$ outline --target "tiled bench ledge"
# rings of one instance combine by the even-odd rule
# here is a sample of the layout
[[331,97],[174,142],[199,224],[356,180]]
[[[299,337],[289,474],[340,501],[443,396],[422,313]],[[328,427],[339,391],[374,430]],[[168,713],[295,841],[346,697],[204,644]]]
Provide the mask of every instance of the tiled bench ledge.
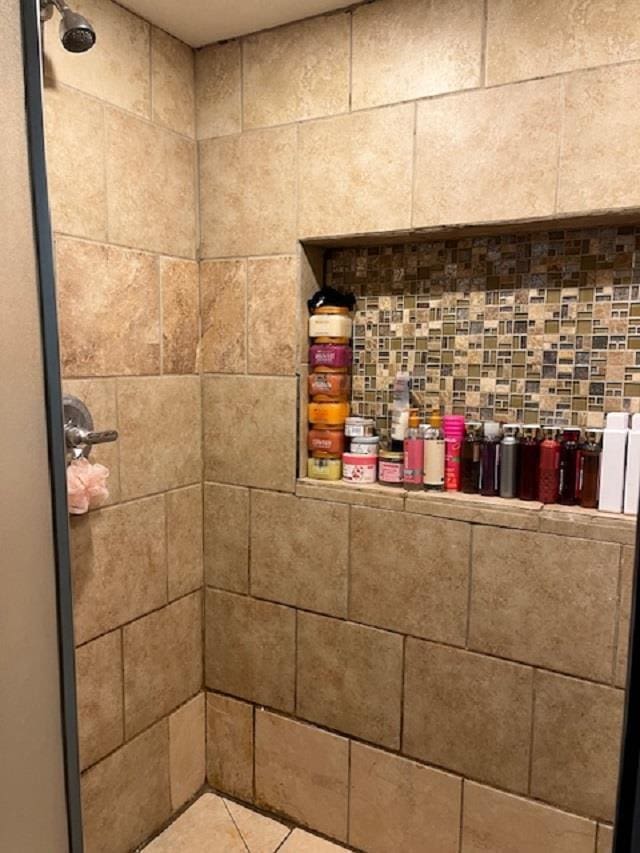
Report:
[[514,499],[491,498],[454,492],[413,492],[377,484],[358,486],[337,482],[320,481],[304,478],[296,482],[296,492],[298,496],[371,507],[429,515],[481,524],[530,530],[629,545],[635,542],[636,517],[606,513],[579,507],[545,506],[538,502],[527,502]]

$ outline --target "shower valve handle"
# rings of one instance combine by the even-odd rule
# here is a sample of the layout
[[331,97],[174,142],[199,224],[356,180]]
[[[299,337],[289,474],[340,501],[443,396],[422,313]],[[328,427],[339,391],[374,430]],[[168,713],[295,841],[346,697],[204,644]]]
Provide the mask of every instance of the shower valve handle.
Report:
[[118,437],[118,432],[114,430],[98,431],[89,431],[77,426],[67,425],[65,431],[66,443],[68,447],[73,448],[81,446],[92,445],[116,441]]

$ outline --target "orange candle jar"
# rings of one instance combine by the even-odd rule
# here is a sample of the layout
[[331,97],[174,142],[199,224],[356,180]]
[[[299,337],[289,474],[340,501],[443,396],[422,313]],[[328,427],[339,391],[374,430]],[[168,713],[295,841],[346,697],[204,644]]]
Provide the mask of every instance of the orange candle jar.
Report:
[[309,395],[315,402],[332,401],[348,401],[351,389],[351,381],[350,376],[344,373],[322,373],[316,372],[309,376],[308,384]]
[[341,458],[344,451],[345,441],[344,433],[342,429],[316,427],[310,430],[308,434],[308,450],[315,456],[319,458]]
[[308,405],[308,419],[311,424],[315,425],[338,426],[343,426],[345,421],[349,414],[350,408],[348,402],[313,402]]
[[315,310],[313,315],[309,319],[309,336],[312,338],[324,337],[334,339],[350,339],[352,332],[352,321],[347,307],[327,306],[323,306]]

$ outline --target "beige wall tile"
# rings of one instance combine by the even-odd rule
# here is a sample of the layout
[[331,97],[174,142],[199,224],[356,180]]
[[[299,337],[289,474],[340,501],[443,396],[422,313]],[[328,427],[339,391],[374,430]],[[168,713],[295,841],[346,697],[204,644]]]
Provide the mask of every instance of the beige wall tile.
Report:
[[162,367],[164,373],[186,374],[196,372],[198,368],[197,362],[199,331],[199,274],[198,263],[170,258],[160,258],[159,265],[162,299]]
[[262,806],[287,815],[297,822],[340,840],[346,840],[347,820],[349,745],[347,740],[316,728],[260,710],[256,714],[255,770],[256,802]]
[[122,498],[125,499],[194,483],[201,478],[201,446],[200,379],[195,376],[117,379],[117,387]]
[[532,670],[515,664],[409,638],[406,649],[404,707],[403,751],[415,757],[462,774],[517,791],[527,792],[532,708]]
[[294,248],[296,239],[296,183],[297,173],[296,128],[291,126],[251,132],[226,138],[212,139],[200,143],[200,204],[201,256],[206,258],[291,252]]
[[[85,403],[91,412],[96,430],[117,429],[117,417],[115,380],[109,379],[88,379],[86,380],[65,380],[63,384],[63,393],[75,396]],[[97,445],[91,449],[90,462],[102,464],[109,469],[107,484],[109,496],[103,505],[108,505],[119,501],[120,497],[119,464],[119,446],[117,441],[112,443]]]
[[352,108],[358,109],[414,99],[445,92],[475,87],[481,85],[481,63],[484,9],[481,0],[439,0],[426,4],[421,0],[386,0],[357,7],[353,14],[353,51]]
[[299,319],[297,313],[298,265],[295,256],[249,259],[247,267],[248,311],[248,369],[249,373],[295,375],[295,364],[296,336]]
[[253,595],[337,616],[347,616],[349,510],[347,506],[327,502],[301,499],[291,495],[254,491],[251,498],[251,591]]
[[207,692],[207,780],[211,786],[226,793],[247,801],[253,801],[253,754],[254,750],[253,709],[251,705],[215,693]]
[[297,696],[297,715],[331,728],[392,748],[398,748],[400,744],[400,729],[403,651],[403,638],[397,635],[356,624],[300,612],[298,617]]
[[82,777],[83,830],[85,849],[94,853],[121,853],[134,849],[169,819],[171,812],[170,793],[168,720],[163,720],[88,770]]
[[640,58],[640,25],[634,0],[619,0],[608,2],[577,4],[569,0],[541,0],[535,4],[521,3],[516,0],[490,0],[488,7],[487,42],[487,81],[490,85]]
[[114,631],[79,648],[76,652],[77,704],[79,731],[80,767],[84,769],[117,748],[123,741],[124,735],[121,636],[120,631]]
[[202,600],[200,592],[196,592],[134,622],[123,628],[125,730],[128,738],[175,708],[198,691],[202,684],[203,651],[202,646]]
[[100,241],[105,239],[107,226],[104,163],[104,112],[102,104],[74,90],[49,85],[44,90],[47,171],[48,191],[54,230]]
[[349,614],[354,620],[458,645],[464,645],[466,633],[470,545],[470,525],[447,520],[354,507],[351,518],[351,586]]
[[225,592],[206,589],[206,687],[286,711],[293,711],[295,670],[295,611],[289,608]]
[[168,587],[169,600],[174,599],[200,588],[203,584],[203,515],[202,488],[199,485],[166,494],[167,538]]
[[157,126],[108,108],[106,112],[106,174],[110,241],[120,244],[180,257],[195,258],[195,240],[196,205],[195,190],[195,143]]
[[204,528],[206,581],[209,585],[231,591],[243,593],[249,592],[249,490],[244,488],[211,484],[204,484]]
[[45,74],[56,81],[65,83],[129,111],[145,116],[150,116],[150,25],[111,0],[78,0],[72,9],[88,17],[97,35],[95,46],[88,52],[76,54],[66,51],[61,45],[57,32],[59,21],[58,13],[45,27]]
[[246,369],[246,307],[247,299],[246,260],[224,260],[222,261],[203,261],[200,266],[202,345],[202,368],[204,372],[223,373],[243,373]]
[[408,104],[307,123],[299,126],[300,211],[299,234],[304,237],[352,234],[409,228],[411,216],[411,188],[413,145],[414,105]]
[[243,120],[245,128],[282,124],[327,115],[349,112],[350,15],[342,13],[332,15],[312,18],[290,25],[254,34],[243,38]]
[[418,103],[413,215],[413,227],[527,218],[550,215],[554,212],[561,108],[562,83],[558,78],[489,90],[481,90]]
[[550,673],[537,672],[535,686],[535,710],[532,753],[531,795],[571,811],[606,820],[612,820],[615,804],[624,693],[619,690]]
[[543,508],[539,517],[541,531],[576,538],[581,538],[605,542],[614,542],[631,545],[635,543],[635,521],[633,517],[568,506],[555,505]]
[[195,56],[196,110],[197,138],[202,139],[236,133],[241,130],[241,49],[239,41],[234,40],[224,43],[211,45],[196,51]]
[[200,693],[175,712],[169,718],[171,803],[174,810],[179,808],[193,796],[205,783],[205,693]]
[[640,166],[634,141],[640,131],[640,107],[633,96],[640,85],[640,64],[616,68],[611,68],[571,75],[566,82],[566,95],[558,190],[558,212],[636,206],[640,205]]
[[67,376],[94,376],[136,373],[158,373],[160,365],[160,328],[157,263],[151,256],[114,247],[62,238],[57,238],[56,245],[57,297],[63,373]]
[[205,476],[207,480],[285,491],[294,491],[297,443],[296,424],[296,382],[294,378],[274,377],[208,376],[203,378],[203,397]]
[[71,544],[75,637],[76,643],[82,643],[167,603],[167,573],[165,539],[164,501],[162,497],[155,497],[129,504],[99,510],[71,519]]
[[612,674],[617,598],[619,545],[521,531],[513,531],[479,526],[474,529],[469,644],[475,650],[600,680],[611,681]]
[[458,853],[462,783],[460,779],[379,750],[354,742],[351,749],[349,843],[357,848],[377,853],[397,853],[400,849],[406,853],[431,850],[435,853]]
[[151,73],[152,95],[152,117],[154,121],[177,132],[191,137],[195,137],[195,92],[194,69],[194,51],[187,45],[156,27],[151,27]]
[[620,595],[616,662],[615,667],[615,685],[622,687],[626,686],[631,605],[634,565],[634,549],[630,547],[623,547],[621,558]]
[[465,781],[464,786],[464,804],[462,853],[484,853],[489,850],[494,853],[593,853],[595,841],[595,824],[585,819],[503,792]]
[[611,827],[600,824],[598,826],[596,853],[612,853],[613,837],[613,831]]

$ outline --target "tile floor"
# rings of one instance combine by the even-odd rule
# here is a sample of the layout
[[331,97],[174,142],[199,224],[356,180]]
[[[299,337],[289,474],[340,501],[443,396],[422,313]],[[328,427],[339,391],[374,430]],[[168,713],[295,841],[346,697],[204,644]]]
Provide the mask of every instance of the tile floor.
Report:
[[144,853],[277,853],[338,853],[346,849],[300,829],[291,829],[286,825],[217,795],[209,793],[203,795],[163,832],[144,848]]

